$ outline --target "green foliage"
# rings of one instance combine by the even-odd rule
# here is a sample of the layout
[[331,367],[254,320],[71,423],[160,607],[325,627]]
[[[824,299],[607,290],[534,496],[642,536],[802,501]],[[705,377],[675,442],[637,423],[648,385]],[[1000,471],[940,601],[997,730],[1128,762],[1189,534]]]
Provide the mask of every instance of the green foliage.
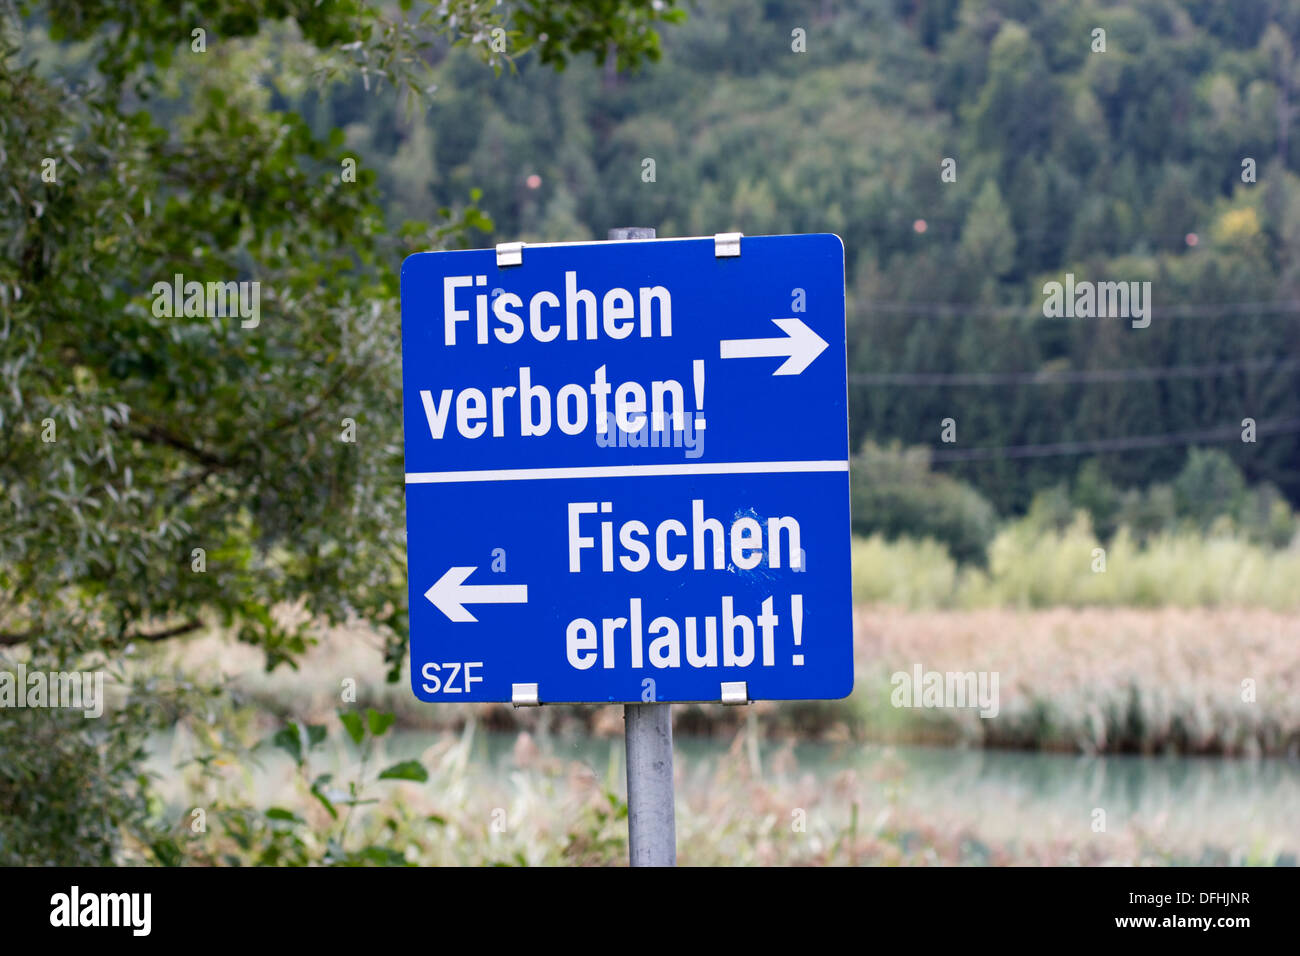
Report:
[[[850,373],[989,373],[1203,366],[1249,359],[1265,363],[1230,374],[1039,385],[850,385],[851,443],[935,444],[936,421],[957,417],[963,448],[1027,445],[1226,428],[1249,416],[1260,422],[1300,419],[1296,369],[1267,363],[1293,356],[1300,320],[1295,310],[1225,309],[1223,314],[1169,316],[1160,309],[1293,300],[1300,292],[1300,155],[1277,112],[1283,83],[1300,89],[1300,8],[1286,0],[1035,4],[1014,0],[809,5],[792,1],[713,0],[662,39],[662,68],[635,77],[579,63],[557,76],[537,69],[536,57],[519,60],[519,75],[495,84],[464,51],[434,65],[440,92],[427,116],[407,124],[394,103],[373,111],[358,89],[331,89],[320,111],[380,155],[401,155],[402,168],[380,174],[385,203],[395,206],[412,194],[448,206],[479,185],[496,227],[487,241],[599,238],[613,225],[652,224],[661,235],[760,234],[835,231],[844,238],[848,268]],[[1042,286],[1070,271],[1079,279],[1151,281],[1156,312],[1151,327],[1137,330],[1120,320],[1043,319]],[[1002,513],[1024,513],[1038,490],[1072,479],[1081,459],[1061,456],[934,464],[973,486]],[[1251,484],[1270,481],[1294,504],[1300,504],[1300,434],[1290,431],[1222,445]],[[1172,481],[1186,463],[1187,447],[1177,442],[1100,457],[1100,476],[1125,489]],[[1103,24],[1111,40],[1105,53],[1091,53],[1091,30]],[[1249,155],[1258,163],[1258,183],[1241,182],[1241,160]],[[791,52],[792,27],[807,29],[808,53]],[[956,159],[956,182],[940,180],[943,158]],[[642,181],[643,159],[656,159],[656,182]]]
[[[392,678],[404,654],[406,636],[397,265],[410,251],[462,244],[494,226],[469,185],[408,224],[385,211],[374,167],[308,102],[336,80],[355,78],[362,90],[424,92],[430,66],[461,45],[496,67],[535,44],[548,64],[586,53],[632,67],[659,55],[655,24],[681,19],[669,4],[615,0],[566,5],[537,0],[511,8],[478,0],[392,5],[359,0],[173,3],[154,0],[26,1],[0,8],[0,222],[0,647],[23,646],[33,668],[116,662],[136,648],[215,624],[264,651],[267,669],[294,665],[322,626],[363,619],[380,634]],[[0,728],[0,854],[11,861],[110,862],[140,844],[162,862],[177,862],[185,843],[151,836],[147,788],[137,769],[149,720],[129,691],[122,724],[66,723],[55,747],[20,718]],[[261,316],[197,314],[160,308],[175,275],[190,283],[258,283]],[[230,838],[263,862],[301,862],[305,848],[294,818],[229,815]],[[324,730],[292,725],[273,741],[301,764]],[[364,746],[392,722],[370,714],[350,735]],[[377,862],[383,850],[344,851],[341,835],[330,861]],[[311,793],[326,809],[357,804],[354,790],[342,802],[319,780]],[[387,779],[418,780],[415,766],[390,767]],[[31,822],[11,823],[21,807],[41,809]],[[206,50],[191,46],[191,29],[206,30]],[[356,441],[340,440],[343,420],[355,422]],[[182,694],[159,692],[165,707],[179,706]],[[346,160],[356,160],[356,179],[343,175]],[[515,44],[495,50],[499,29]]]
[[[118,666],[105,668],[104,661],[87,658],[77,663],[84,672],[102,671],[107,697],[100,718],[86,717],[82,709],[4,707],[0,721],[0,866],[106,866],[145,861],[175,863],[176,844],[162,836],[157,825],[158,805],[150,796],[153,781],[141,767],[148,735],[173,723],[181,711],[202,709],[205,692],[188,684],[129,676]],[[0,671],[16,674],[21,663],[29,676],[46,665],[23,654],[0,654]]]
[[374,756],[377,742],[393,724],[394,715],[368,710],[363,714],[353,711],[339,711],[338,718],[359,759],[357,774],[343,786],[332,773],[316,773],[311,759],[329,744],[327,727],[290,722],[263,743],[285,752],[297,767],[297,810],[275,805],[261,810],[249,801],[218,801],[212,812],[217,833],[165,837],[157,843],[170,847],[179,858],[187,854],[195,863],[220,863],[231,865],[303,866],[308,865],[357,866],[377,865],[396,866],[410,865],[402,853],[372,839],[380,830],[364,826],[361,840],[348,838],[354,832],[354,810],[366,806],[393,825],[396,808],[382,809],[379,798],[369,796],[371,786],[381,781],[427,782],[429,773],[418,760],[404,760],[370,777],[367,769]]
[[508,7],[486,0],[444,0],[440,3],[401,0],[396,4],[356,0],[280,0],[253,6],[243,0],[205,0],[199,13],[167,0],[24,0],[18,5],[24,15],[45,14],[55,41],[98,41],[95,68],[115,84],[136,75],[143,91],[157,87],[162,72],[188,51],[195,28],[205,30],[204,45],[250,37],[274,23],[292,22],[301,36],[322,54],[316,65],[316,78],[333,77],[345,70],[360,75],[366,88],[386,82],[415,94],[430,88],[428,60],[445,53],[448,46],[469,48],[478,59],[497,68],[536,48],[541,62],[562,70],[570,57],[590,54],[602,65],[612,52],[620,69],[634,69],[661,56],[656,25],[683,22],[685,12],[673,9],[676,0],[526,0]]
[[895,444],[885,449],[868,441],[852,460],[850,481],[853,527],[856,533],[867,535],[879,533],[890,539],[902,536],[933,539],[943,544],[958,561],[983,562],[987,545],[996,531],[996,516],[991,506],[977,491],[950,477],[930,471],[927,449],[921,448],[902,450]]
[[[853,541],[854,600],[913,608],[1188,607],[1239,607],[1294,611],[1300,608],[1300,594],[1294,584],[1300,577],[1300,550],[1279,550],[1253,542],[1243,534],[1220,531],[1209,537],[1190,531],[1157,533],[1143,541],[1123,527],[1106,543],[1094,534],[1083,512],[1063,530],[1046,527],[1034,516],[1006,524],[988,547],[988,567],[959,566],[947,552],[933,542],[902,539],[890,542],[878,534]],[[1099,571],[1098,555],[1105,548],[1105,571]]]
[[563,70],[572,55],[591,53],[602,66],[612,51],[617,69],[635,69],[645,61],[658,61],[661,56],[659,37],[654,28],[658,22],[681,23],[687,18],[684,11],[672,9],[673,0],[559,0],[526,0],[517,6],[513,18],[521,38],[520,53],[536,44],[540,63]]
[[1178,510],[1206,531],[1216,516],[1237,514],[1242,507],[1245,496],[1245,480],[1241,471],[1225,453],[1218,449],[1205,450],[1192,448],[1184,467],[1172,484]]
[[960,251],[973,273],[983,274],[994,280],[1008,273],[1014,267],[1015,238],[1010,219],[995,182],[989,179],[984,185],[969,213],[961,236]]
[[1106,477],[1096,460],[1090,460],[1083,465],[1076,476],[1071,498],[1073,505],[1088,512],[1094,528],[1103,539],[1109,539],[1116,529],[1116,518],[1122,502],[1121,491]]
[[909,608],[946,608],[954,605],[962,572],[946,548],[932,539],[899,538],[891,541],[877,533],[865,538],[855,537],[852,544],[853,594],[855,603],[868,604],[879,603]]
[[400,762],[391,766],[380,773],[378,779],[389,779],[408,780],[425,783],[428,779],[427,771],[416,761],[409,760]]
[[[9,163],[34,171],[0,194],[7,246],[0,268],[7,310],[0,336],[0,418],[6,426],[0,439],[0,587],[7,595],[1,628],[58,657],[147,637],[206,613],[268,651],[268,667],[291,659],[311,641],[303,626],[278,623],[267,611],[277,601],[303,599],[310,613],[335,622],[362,613],[401,639],[403,589],[392,565],[400,551],[401,498],[387,477],[401,470],[396,401],[397,353],[392,280],[380,269],[386,254],[383,219],[367,184],[340,182],[337,147],[315,139],[297,116],[271,110],[255,79],[212,70],[194,75],[189,119],[170,134],[141,113],[120,117],[113,101],[59,96],[31,70],[17,67],[11,52],[0,75],[0,111]],[[199,281],[260,281],[261,325],[245,330],[238,319],[156,315],[153,287],[178,272]],[[37,175],[48,142],[72,142],[54,185]],[[357,417],[371,453],[337,440],[339,419]],[[192,570],[195,548],[206,552],[206,571]],[[40,440],[45,420],[53,420],[57,441]]]
[[1075,518],[1075,509],[1070,497],[1068,487],[1062,483],[1040,491],[1035,495],[1029,510],[1022,522],[1025,527],[1046,532],[1059,532],[1070,526]]
[[603,799],[588,807],[580,819],[570,831],[561,855],[567,864],[576,865],[610,866],[620,863],[627,856],[627,803],[614,792],[606,789],[601,795]]
[[1177,525],[1177,513],[1176,500],[1171,486],[1166,483],[1154,483],[1144,489],[1129,489],[1123,494],[1117,520],[1122,527],[1129,528],[1138,540],[1146,540]]
[[1274,485],[1263,483],[1247,491],[1238,512],[1237,525],[1254,540],[1279,548],[1291,546],[1295,542],[1297,533],[1300,528],[1300,519]]
[[0,865],[111,866],[121,849],[120,823],[139,822],[142,816],[140,796],[141,783],[131,765],[143,740],[126,728],[104,735],[83,733],[85,720],[80,713],[57,710],[6,710],[0,724]]
[[1289,546],[1297,530],[1296,514],[1276,487],[1266,481],[1248,488],[1243,473],[1226,453],[1217,448],[1207,449],[1191,448],[1185,466],[1172,483],[1153,483],[1145,489],[1132,488],[1121,491],[1104,475],[1096,460],[1085,464],[1077,476],[1071,493],[1063,483],[1035,495],[1028,516],[1034,526],[1060,531],[1072,523],[1076,508],[1087,512],[1101,541],[1109,540],[1122,525],[1141,542],[1157,535],[1189,530],[1207,534],[1219,531],[1238,531],[1250,540],[1279,548]]

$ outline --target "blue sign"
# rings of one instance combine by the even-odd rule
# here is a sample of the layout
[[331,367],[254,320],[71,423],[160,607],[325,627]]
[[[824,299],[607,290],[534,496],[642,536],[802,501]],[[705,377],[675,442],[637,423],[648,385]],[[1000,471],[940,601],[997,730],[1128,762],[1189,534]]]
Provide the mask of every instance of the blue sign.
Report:
[[441,702],[594,703],[841,698],[853,684],[843,245],[834,234],[546,244],[414,254],[402,264],[401,291],[411,678],[418,699]]

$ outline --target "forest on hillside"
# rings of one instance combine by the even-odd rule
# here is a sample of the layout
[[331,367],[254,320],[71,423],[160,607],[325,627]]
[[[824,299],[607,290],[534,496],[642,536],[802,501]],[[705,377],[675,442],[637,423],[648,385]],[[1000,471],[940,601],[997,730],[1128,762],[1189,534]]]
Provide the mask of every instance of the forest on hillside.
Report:
[[[1035,493],[1075,480],[1091,460],[1089,479],[1127,490],[1175,480],[1196,444],[1221,448],[1251,484],[1269,483],[1300,503],[1300,147],[1290,131],[1300,102],[1300,7],[1285,0],[1144,0],[1039,3],[1028,0],[867,0],[855,3],[710,0],[707,11],[664,33],[661,67],[629,75],[582,61],[557,74],[524,56],[495,77],[462,51],[439,52],[434,95],[414,111],[355,82],[290,96],[321,133],[343,127],[349,148],[371,159],[390,217],[425,221],[477,199],[495,228],[473,234],[472,243],[600,239],[612,225],[650,225],[665,234],[836,232],[848,255],[851,441],[932,447],[934,466],[972,485],[1003,514],[1024,512]],[[1151,282],[1152,322],[1144,329],[1119,319],[1043,318],[1043,286],[1068,274],[1081,280]],[[995,449],[1078,442],[1072,453],[1008,457]],[[1257,442],[1240,440],[1245,418],[1257,424]],[[955,444],[940,440],[946,418],[955,420]]]

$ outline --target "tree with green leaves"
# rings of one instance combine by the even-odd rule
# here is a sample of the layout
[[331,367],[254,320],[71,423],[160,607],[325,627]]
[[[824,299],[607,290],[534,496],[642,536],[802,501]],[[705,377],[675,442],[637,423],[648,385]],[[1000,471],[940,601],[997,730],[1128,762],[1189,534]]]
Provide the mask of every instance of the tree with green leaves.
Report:
[[[478,0],[385,4],[354,0],[207,0],[196,5],[147,0],[22,0],[0,23],[0,637],[0,669],[107,670],[129,683],[101,723],[54,712],[7,711],[0,725],[0,862],[110,862],[128,831],[150,859],[141,741],[151,727],[173,724],[196,700],[186,685],[133,678],[130,663],[145,646],[216,624],[264,651],[267,669],[295,662],[320,626],[361,619],[385,636],[390,674],[395,678],[406,639],[397,267],[407,252],[459,242],[492,226],[472,198],[430,222],[392,224],[379,207],[376,174],[335,129],[321,136],[285,99],[357,75],[375,98],[428,96],[430,67],[459,45],[500,71],[527,54],[558,69],[582,54],[624,70],[659,58],[657,25],[680,17],[670,6],[648,0],[524,1],[507,7]],[[256,314],[212,306],[212,286],[257,295]],[[290,619],[272,612],[288,601],[305,612]],[[191,282],[207,293],[190,303]]]

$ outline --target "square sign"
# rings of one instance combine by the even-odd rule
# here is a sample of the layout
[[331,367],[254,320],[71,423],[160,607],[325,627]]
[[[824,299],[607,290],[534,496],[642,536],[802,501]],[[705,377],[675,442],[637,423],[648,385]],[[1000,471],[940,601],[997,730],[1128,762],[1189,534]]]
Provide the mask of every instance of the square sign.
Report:
[[403,262],[401,280],[405,453],[412,684],[418,699],[441,702],[594,703],[841,698],[853,684],[843,244],[835,235],[669,239],[532,245],[414,254]]

